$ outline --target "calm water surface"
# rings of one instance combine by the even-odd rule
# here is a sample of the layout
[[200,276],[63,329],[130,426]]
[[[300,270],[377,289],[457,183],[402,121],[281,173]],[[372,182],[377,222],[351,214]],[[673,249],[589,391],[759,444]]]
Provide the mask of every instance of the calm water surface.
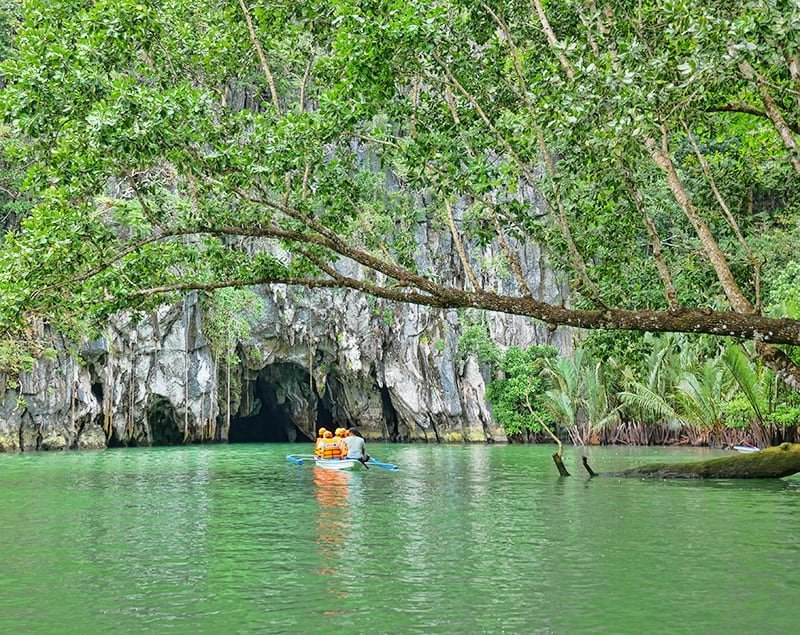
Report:
[[[573,478],[559,478],[549,456],[553,448],[516,446],[369,446],[374,456],[403,466],[399,472],[337,473],[285,463],[283,455],[311,448],[275,444],[12,455],[0,455],[0,633],[334,633],[342,631],[369,633],[796,633],[800,619],[800,570],[796,537],[800,524],[800,480],[704,483],[585,478],[571,449],[565,458]],[[595,471],[617,469],[657,459],[688,460],[709,455],[699,450],[589,448]]]

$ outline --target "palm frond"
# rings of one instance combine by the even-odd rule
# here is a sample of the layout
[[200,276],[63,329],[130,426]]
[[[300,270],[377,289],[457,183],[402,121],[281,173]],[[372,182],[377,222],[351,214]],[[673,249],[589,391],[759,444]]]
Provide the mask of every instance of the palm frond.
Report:
[[553,389],[545,392],[545,402],[547,406],[559,421],[565,425],[570,426],[575,424],[575,411],[571,400],[568,395],[561,391]]
[[738,345],[732,345],[727,347],[722,357],[723,362],[743,393],[759,422],[764,425],[764,418],[762,412],[765,402],[764,394],[759,377],[744,353]]
[[679,419],[678,413],[674,410],[663,396],[653,391],[648,387],[642,384],[634,384],[631,391],[624,391],[618,394],[622,403],[627,406],[632,406],[646,413],[667,419]]

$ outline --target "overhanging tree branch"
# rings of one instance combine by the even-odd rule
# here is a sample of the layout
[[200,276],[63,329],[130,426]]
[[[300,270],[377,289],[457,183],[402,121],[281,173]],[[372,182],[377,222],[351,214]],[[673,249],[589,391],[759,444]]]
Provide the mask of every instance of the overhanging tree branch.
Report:
[[[732,102],[722,105],[710,107],[705,112],[727,112],[747,114],[766,119],[770,119],[766,112],[743,102]],[[795,123],[786,121],[787,127],[795,133],[800,135],[800,127]]]
[[150,288],[135,292],[136,296],[196,289],[212,289],[225,287],[281,284],[331,288],[349,288],[392,301],[406,302],[443,309],[473,308],[531,317],[553,325],[571,326],[576,328],[660,332],[702,333],[775,344],[800,344],[800,321],[781,318],[773,318],[729,312],[684,308],[677,312],[661,311],[637,311],[613,309],[602,311],[570,309],[535,300],[529,297],[506,296],[488,292],[480,294],[440,285],[437,295],[427,295],[395,288],[386,287],[337,274],[335,279],[325,278],[263,277],[213,282],[187,282]]

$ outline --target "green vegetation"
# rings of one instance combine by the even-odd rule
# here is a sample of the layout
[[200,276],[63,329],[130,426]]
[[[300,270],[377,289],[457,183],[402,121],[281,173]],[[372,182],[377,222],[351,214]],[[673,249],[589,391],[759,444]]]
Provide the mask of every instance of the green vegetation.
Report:
[[263,314],[263,307],[258,296],[251,291],[246,289],[225,288],[216,291],[205,300],[203,332],[208,339],[212,350],[218,358],[230,363],[234,361],[236,345],[250,337],[252,325]]
[[497,363],[500,359],[500,352],[497,346],[492,340],[489,333],[487,325],[484,321],[475,321],[462,317],[461,322],[462,330],[462,334],[458,341],[457,350],[459,356],[463,358],[469,355],[474,355],[480,363],[488,364]]
[[[0,5],[2,185],[14,212],[0,245],[0,337],[17,337],[31,324],[47,323],[68,334],[86,333],[118,309],[149,309],[183,291],[282,283],[312,287],[352,288],[387,300],[441,307],[500,311],[609,334],[591,338],[572,360],[525,352],[511,360],[485,340],[486,328],[469,326],[464,339],[482,362],[506,367],[505,388],[494,387],[496,403],[525,403],[532,420],[507,419],[511,430],[534,430],[546,412],[577,440],[635,420],[668,427],[682,421],[699,435],[717,439],[736,421],[768,426],[791,417],[795,407],[774,387],[775,376],[800,389],[797,257],[800,252],[800,169],[797,109],[800,75],[797,7],[789,2],[687,0],[624,2],[509,0],[490,3],[455,0],[312,0],[300,3],[174,1],[157,7],[124,0],[33,0]],[[569,300],[547,303],[533,287],[524,249],[534,241],[546,250],[546,263],[569,283]],[[427,253],[423,228],[449,233],[452,259]],[[751,371],[715,337],[753,341],[747,350]],[[618,331],[689,334],[671,339],[644,340]],[[443,260],[454,261],[456,272],[444,272]],[[395,316],[386,308],[381,317],[390,326]],[[491,242],[497,257],[480,255]],[[537,369],[517,385],[524,368]]]
[[526,438],[529,433],[539,434],[547,426],[577,444],[609,442],[663,442],[722,445],[748,439],[761,447],[793,437],[800,422],[800,399],[796,392],[779,382],[776,373],[748,356],[738,345],[719,346],[710,357],[705,349],[715,346],[715,341],[672,335],[645,335],[642,344],[651,354],[636,361],[607,357],[601,363],[588,352],[597,343],[587,342],[570,357],[559,357],[552,347],[532,347],[525,351],[511,347],[490,365],[492,379],[487,387],[487,397],[492,404],[494,416],[512,438]]
[[544,426],[551,426],[554,422],[554,415],[548,407],[551,403],[546,390],[542,361],[554,359],[557,351],[550,347],[532,347],[525,351],[514,348],[509,349],[503,356],[498,365],[499,377],[491,382],[487,388],[487,397],[493,406],[493,416],[511,438],[527,431],[542,432]]

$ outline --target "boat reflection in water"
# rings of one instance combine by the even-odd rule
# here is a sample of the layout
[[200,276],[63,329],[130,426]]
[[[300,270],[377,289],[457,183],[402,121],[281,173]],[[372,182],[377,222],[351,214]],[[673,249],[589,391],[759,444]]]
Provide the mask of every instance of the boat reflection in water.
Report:
[[[346,541],[350,528],[350,511],[348,503],[349,484],[351,479],[351,474],[345,471],[330,470],[314,467],[315,496],[318,504],[317,517],[317,529],[318,567],[315,571],[324,576],[335,576],[340,573],[343,566],[342,557],[342,548]],[[337,588],[337,582],[331,578],[328,593],[338,600],[347,596]],[[324,614],[334,614],[339,611],[325,610]]]

